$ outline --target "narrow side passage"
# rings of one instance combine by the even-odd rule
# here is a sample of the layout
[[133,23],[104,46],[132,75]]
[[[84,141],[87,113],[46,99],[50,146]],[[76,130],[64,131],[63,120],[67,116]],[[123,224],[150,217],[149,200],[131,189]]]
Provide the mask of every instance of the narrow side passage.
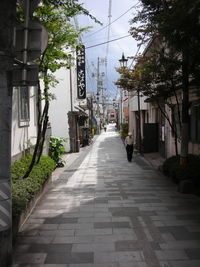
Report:
[[53,188],[44,196],[27,221],[19,235],[17,245],[15,249],[13,266],[80,267],[200,267],[200,199],[194,196],[179,194],[174,184],[161,174],[153,170],[142,158],[135,156],[133,162],[127,162],[125,148],[119,136],[114,130],[113,126],[109,125],[107,132],[102,133],[88,150],[81,158],[63,172],[56,180]]

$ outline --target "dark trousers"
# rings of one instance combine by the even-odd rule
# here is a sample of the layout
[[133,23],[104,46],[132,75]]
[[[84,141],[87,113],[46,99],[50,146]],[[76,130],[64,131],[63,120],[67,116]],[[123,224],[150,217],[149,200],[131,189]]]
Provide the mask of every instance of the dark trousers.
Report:
[[127,145],[126,148],[127,153],[127,157],[128,161],[131,161],[132,159],[133,149],[133,145]]

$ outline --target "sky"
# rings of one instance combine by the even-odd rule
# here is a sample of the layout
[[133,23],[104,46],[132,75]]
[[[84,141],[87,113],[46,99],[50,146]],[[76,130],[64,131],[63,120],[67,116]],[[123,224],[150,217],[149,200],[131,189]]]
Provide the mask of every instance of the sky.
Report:
[[[96,92],[97,90],[96,80],[97,72],[97,62],[99,57],[100,63],[100,73],[101,75],[105,74],[103,81],[104,94],[108,96],[110,102],[112,98],[116,98],[119,91],[113,82],[114,82],[119,78],[119,74],[116,72],[115,68],[119,67],[119,60],[122,56],[122,52],[127,58],[135,55],[138,49],[138,44],[131,36],[123,38],[122,37],[129,35],[130,24],[130,20],[136,12],[136,7],[139,3],[139,1],[135,0],[79,0],[79,3],[82,3],[84,8],[85,8],[96,18],[104,24],[102,26],[96,23],[87,16],[79,16],[77,20],[79,27],[92,26],[92,28],[82,36],[82,41],[86,48],[86,65],[87,87],[87,91],[91,91]],[[106,27],[109,23],[109,4],[111,1],[111,15],[110,19],[111,23],[110,27]],[[120,38],[121,39],[114,41],[108,43],[110,44],[97,45],[112,40]],[[133,60],[129,58],[128,66],[130,66]],[[105,64],[105,58],[107,62],[107,68]]]

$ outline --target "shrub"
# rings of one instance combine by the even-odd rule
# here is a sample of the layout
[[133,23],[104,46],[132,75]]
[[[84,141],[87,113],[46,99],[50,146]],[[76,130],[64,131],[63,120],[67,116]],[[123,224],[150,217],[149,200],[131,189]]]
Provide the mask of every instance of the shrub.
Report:
[[122,137],[126,137],[128,134],[128,123],[121,123],[120,132],[120,134]]
[[166,176],[170,177],[176,182],[177,182],[176,179],[176,171],[179,165],[180,160],[180,156],[172,156],[165,160],[165,162],[163,164],[163,171]]
[[200,184],[200,157],[197,155],[189,155],[188,162],[188,163],[183,165],[179,165],[179,167],[176,172],[176,176],[179,182],[183,180],[185,180],[189,179],[193,181],[197,186]]
[[163,165],[163,170],[164,174],[172,178],[175,182],[179,183],[186,180],[190,180],[197,188],[197,191],[200,186],[200,156],[196,155],[189,154],[188,157],[188,163],[186,164],[180,165],[180,156],[173,156],[165,160],[164,164]]
[[50,140],[50,146],[49,150],[50,156],[55,162],[57,167],[63,167],[64,165],[64,160],[62,158],[63,152],[64,154],[65,149],[63,145],[63,142],[66,142],[66,139],[64,138],[59,138],[51,137]]
[[33,167],[33,169],[28,178],[22,178],[28,168],[31,160],[31,156],[27,156],[19,161],[14,162],[11,169],[12,187],[12,209],[13,219],[15,220],[26,208],[31,199],[35,196],[49,176],[55,168],[55,162],[51,158],[46,156],[42,156],[39,163]]

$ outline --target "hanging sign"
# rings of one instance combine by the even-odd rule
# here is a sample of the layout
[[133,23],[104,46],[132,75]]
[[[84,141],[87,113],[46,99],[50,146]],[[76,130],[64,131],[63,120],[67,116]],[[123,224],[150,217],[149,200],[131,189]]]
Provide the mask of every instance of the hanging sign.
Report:
[[78,99],[85,99],[86,97],[86,86],[85,69],[85,48],[83,45],[81,48],[77,48],[76,51],[76,55],[77,73],[77,91]]

